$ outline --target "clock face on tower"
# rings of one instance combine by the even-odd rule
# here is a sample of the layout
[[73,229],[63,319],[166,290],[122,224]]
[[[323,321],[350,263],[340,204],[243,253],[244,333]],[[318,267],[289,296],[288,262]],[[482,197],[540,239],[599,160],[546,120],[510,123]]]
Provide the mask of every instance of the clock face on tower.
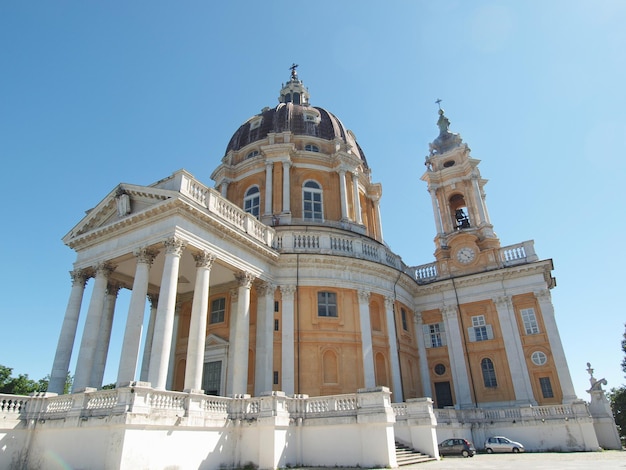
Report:
[[472,248],[468,247],[464,247],[459,250],[456,254],[456,258],[460,263],[464,264],[468,264],[472,262],[475,258],[476,254],[474,250]]

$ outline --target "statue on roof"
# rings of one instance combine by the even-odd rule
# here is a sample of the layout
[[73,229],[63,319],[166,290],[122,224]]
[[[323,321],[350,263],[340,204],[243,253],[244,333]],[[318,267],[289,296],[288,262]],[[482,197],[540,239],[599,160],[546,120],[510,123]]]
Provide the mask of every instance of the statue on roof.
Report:
[[587,392],[590,393],[593,391],[603,391],[602,386],[602,385],[606,386],[608,382],[604,378],[599,380],[595,379],[593,375],[594,370],[595,369],[591,368],[591,365],[588,361],[587,366],[587,371],[590,375],[590,379],[591,387]]

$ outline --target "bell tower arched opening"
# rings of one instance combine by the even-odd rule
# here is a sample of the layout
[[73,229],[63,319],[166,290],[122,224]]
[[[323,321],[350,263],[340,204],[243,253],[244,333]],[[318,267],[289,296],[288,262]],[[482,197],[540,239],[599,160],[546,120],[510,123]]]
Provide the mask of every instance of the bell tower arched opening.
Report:
[[460,230],[470,228],[471,226],[468,209],[465,200],[464,196],[461,194],[454,194],[449,200],[450,213],[453,214],[453,225],[456,230]]

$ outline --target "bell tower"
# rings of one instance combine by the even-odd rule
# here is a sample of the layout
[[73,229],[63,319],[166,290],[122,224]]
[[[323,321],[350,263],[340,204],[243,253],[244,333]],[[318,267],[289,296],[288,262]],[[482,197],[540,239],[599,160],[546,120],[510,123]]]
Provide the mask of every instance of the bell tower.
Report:
[[440,106],[438,123],[439,135],[429,146],[430,151],[425,161],[427,169],[421,179],[428,184],[428,190],[431,195],[437,233],[435,240],[436,249],[435,254],[441,273],[456,274],[475,272],[499,266],[498,251],[500,243],[490,221],[485,200],[484,187],[488,180],[481,178],[478,166],[481,161],[471,157],[469,147],[463,141],[459,134],[450,132],[450,122]]

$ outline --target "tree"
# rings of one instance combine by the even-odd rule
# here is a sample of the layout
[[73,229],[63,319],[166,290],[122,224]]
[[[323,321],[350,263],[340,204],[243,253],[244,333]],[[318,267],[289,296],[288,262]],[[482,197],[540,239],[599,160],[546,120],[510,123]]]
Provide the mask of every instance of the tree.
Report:
[[[626,385],[619,388],[612,388],[608,395],[615,420],[622,443],[626,442]],[[625,356],[621,363],[623,372],[626,374],[626,329],[621,343],[623,352]]]
[[40,391],[40,383],[28,378],[28,374],[21,374],[16,377],[11,376],[13,369],[0,364],[0,393],[20,395],[27,395],[31,393]]
[[[50,376],[49,375],[37,381],[30,379],[27,374],[21,374],[16,377],[12,377],[13,369],[4,365],[0,365],[0,393],[19,395],[28,395],[32,393],[43,392],[47,391]],[[69,393],[74,378],[68,373],[63,393],[65,394]]]

